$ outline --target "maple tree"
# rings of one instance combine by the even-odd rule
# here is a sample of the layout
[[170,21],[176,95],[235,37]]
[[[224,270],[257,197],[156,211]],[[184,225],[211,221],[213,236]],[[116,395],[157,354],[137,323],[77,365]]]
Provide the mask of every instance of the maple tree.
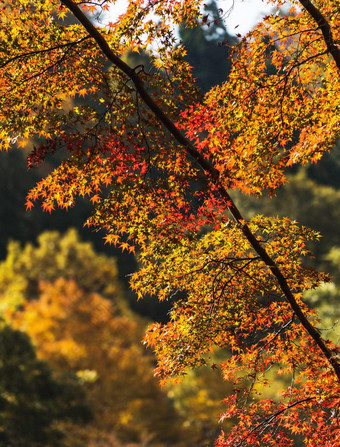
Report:
[[[209,16],[200,16],[200,1],[130,0],[126,12],[105,26],[100,23],[113,1],[93,2],[12,0],[3,2],[0,56],[2,101],[0,139],[5,150],[15,141],[21,147],[28,138],[40,138],[28,161],[30,167],[41,162],[48,154],[62,148],[70,154],[56,170],[33,188],[27,197],[27,208],[40,198],[44,210],[51,211],[57,205],[66,209],[72,206],[78,196],[89,196],[95,208],[87,223],[107,230],[106,241],[132,252],[138,247],[141,267],[130,283],[138,295],[155,294],[160,300],[173,299],[170,323],[152,325],[145,337],[145,342],[154,347],[158,360],[157,374],[162,381],[185,373],[186,368],[209,363],[209,353],[217,347],[228,347],[230,354],[219,366],[225,378],[234,384],[234,392],[226,399],[227,409],[222,418],[233,418],[236,422],[230,433],[221,435],[215,444],[219,447],[249,445],[293,446],[297,435],[307,446],[335,446],[340,434],[338,415],[340,371],[338,346],[322,338],[317,328],[317,317],[302,299],[306,291],[327,280],[327,276],[305,267],[301,259],[308,254],[307,242],[318,237],[316,233],[286,218],[270,218],[259,215],[246,222],[228,191],[236,189],[248,194],[260,195],[265,189],[271,192],[286,181],[285,168],[298,163],[316,162],[332,148],[339,136],[340,80],[339,17],[337,0],[292,0],[289,16],[269,15],[231,51],[233,67],[227,81],[201,96],[174,32],[174,26],[184,22],[189,28],[201,20],[209,24]],[[278,399],[255,399],[259,384],[266,384],[271,369],[291,379]],[[128,49],[147,52],[155,69],[147,73],[143,66],[130,67],[121,58]],[[62,109],[65,98],[91,94],[98,104],[74,106],[70,111]],[[69,12],[80,24],[65,25],[62,20]],[[283,0],[269,2],[279,7],[287,3]]]

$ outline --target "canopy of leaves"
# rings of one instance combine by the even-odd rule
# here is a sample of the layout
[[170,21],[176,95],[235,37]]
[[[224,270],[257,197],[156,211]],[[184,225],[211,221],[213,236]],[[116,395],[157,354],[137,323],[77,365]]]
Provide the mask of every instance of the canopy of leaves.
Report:
[[[81,439],[86,446],[90,441],[105,442],[114,432],[122,440],[140,442],[143,435],[148,434],[155,444],[165,440],[174,443],[179,431],[176,427],[180,422],[152,375],[152,359],[144,353],[139,341],[143,327],[129,317],[117,314],[112,303],[95,292],[86,292],[73,281],[61,278],[53,282],[42,282],[39,299],[24,303],[22,311],[15,313],[11,319],[13,325],[28,333],[32,338],[40,358],[44,359],[57,371],[67,373],[73,372],[83,381],[87,397],[94,412],[94,422],[84,430],[73,427],[68,430],[68,445],[72,445]],[[167,430],[162,430],[166,424]]]
[[0,281],[1,307],[2,312],[8,308],[15,308],[27,300],[37,299],[39,293],[39,282],[43,280],[51,282],[60,277],[73,280],[86,291],[97,292],[114,301],[118,307],[124,307],[124,302],[122,298],[122,291],[117,276],[116,260],[105,255],[96,253],[92,245],[88,242],[82,242],[75,230],[70,229],[63,235],[57,232],[45,232],[39,236],[37,246],[31,243],[26,244],[23,249],[18,242],[9,242],[7,258],[0,264]]
[[[61,382],[67,386],[69,376],[82,385],[82,389],[93,414],[93,421],[84,428],[71,422],[60,423],[59,428],[68,436],[62,441],[64,446],[88,445],[92,442],[109,445],[113,436],[125,442],[143,442],[146,438],[155,446],[167,442],[177,446],[182,433],[182,421],[152,375],[153,358],[145,353],[140,342],[145,324],[127,308],[118,281],[115,259],[97,254],[89,243],[81,242],[75,230],[70,230],[64,235],[54,232],[46,232],[39,237],[38,246],[27,244],[23,249],[15,242],[10,243],[7,257],[1,265],[2,310],[9,324],[29,335],[32,340],[39,358],[47,362]],[[16,357],[18,365],[26,363],[21,350]]]
[[[227,190],[259,195],[265,190],[273,192],[286,181],[286,168],[298,163],[317,162],[339,139],[340,69],[338,0],[292,0],[290,16],[269,15],[231,51],[233,66],[227,81],[214,87],[202,97],[185,57],[185,49],[176,42],[174,26],[181,23],[194,27],[202,19],[199,1],[129,1],[126,12],[105,27],[95,27],[71,0],[34,2],[13,0],[4,4],[6,18],[3,22],[0,53],[2,102],[0,135],[2,148],[7,149],[13,141],[23,146],[27,138],[38,137],[44,140],[29,156],[29,167],[40,163],[48,154],[60,149],[66,150],[70,157],[28,193],[27,208],[40,199],[45,210],[72,207],[78,197],[88,196],[95,209],[87,224],[107,229],[106,241],[132,253],[138,246],[142,267],[132,278],[132,286],[140,296],[154,293],[160,300],[171,299],[175,302],[168,324],[151,326],[144,341],[154,347],[158,357],[157,373],[162,380],[185,373],[186,368],[207,363],[209,354],[217,347],[227,347],[231,353],[220,365],[225,378],[234,384],[234,393],[226,399],[228,407],[222,419],[232,418],[237,421],[230,434],[219,436],[216,446],[292,446],[298,434],[308,446],[332,446],[340,438],[338,418],[340,369],[338,360],[339,347],[321,337],[315,327],[317,320],[303,300],[304,293],[328,278],[303,266],[301,258],[308,253],[308,242],[319,238],[316,233],[286,218],[271,218],[258,215],[247,221],[243,218]],[[283,390],[281,400],[256,400],[244,383],[265,384],[271,367],[291,379],[291,385]],[[147,52],[156,71],[149,74],[143,66],[131,68],[120,59],[128,49]],[[98,106],[82,105],[63,111],[63,100],[87,94],[93,94]],[[112,2],[81,2],[82,9],[99,18]],[[70,10],[82,24],[68,25],[60,20]],[[279,0],[271,3],[279,7],[287,2]]]

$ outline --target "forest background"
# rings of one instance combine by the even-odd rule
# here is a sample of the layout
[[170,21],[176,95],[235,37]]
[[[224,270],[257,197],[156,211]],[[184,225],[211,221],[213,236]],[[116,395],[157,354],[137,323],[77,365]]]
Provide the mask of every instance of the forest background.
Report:
[[[218,370],[200,369],[190,373],[181,386],[171,386],[161,389],[153,375],[154,360],[150,352],[146,352],[140,342],[148,321],[167,322],[169,305],[150,298],[139,301],[128,287],[129,276],[137,267],[135,257],[103,243],[102,235],[81,227],[89,214],[91,204],[84,200],[69,211],[55,211],[51,216],[37,208],[25,211],[25,197],[29,189],[59,163],[58,155],[51,157],[36,169],[28,171],[24,151],[0,152],[0,252],[2,260],[0,267],[1,310],[7,317],[1,328],[1,370],[0,442],[19,446],[57,445],[70,446],[165,446],[210,445],[221,429],[228,430],[228,424],[217,424],[218,416],[223,410],[222,398],[228,391],[228,384],[222,381]],[[310,261],[314,268],[331,272],[333,281],[309,293],[308,298],[319,313],[327,337],[339,342],[340,326],[337,322],[340,315],[337,305],[340,283],[340,235],[338,227],[340,216],[340,147],[338,144],[329,155],[325,155],[318,164],[291,169],[288,183],[279,189],[276,198],[263,197],[259,199],[242,197],[240,208],[247,217],[257,214],[287,216],[321,233],[323,237],[313,248],[315,259]],[[227,57],[228,47],[237,41],[218,19],[219,13],[216,4],[207,4],[207,14],[214,19],[209,24],[192,30],[180,29],[180,37],[188,50],[187,58],[203,92],[227,79],[231,64]],[[125,59],[133,65],[147,62],[142,55],[128,54]],[[273,399],[281,386],[278,378],[268,394]],[[21,313],[11,313],[19,304]]]

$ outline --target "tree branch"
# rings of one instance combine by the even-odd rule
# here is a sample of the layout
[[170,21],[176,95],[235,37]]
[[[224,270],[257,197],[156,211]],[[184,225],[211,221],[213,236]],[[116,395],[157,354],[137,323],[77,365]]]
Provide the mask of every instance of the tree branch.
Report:
[[307,11],[312,17],[318,25],[321,31],[329,53],[331,54],[339,70],[340,70],[340,50],[335,42],[333,37],[331,28],[328,22],[319,9],[316,8],[310,0],[299,0],[301,4]]
[[[219,193],[224,200],[231,214],[240,227],[244,235],[254,249],[276,278],[281,289],[286,298],[302,325],[315,342],[331,365],[340,383],[340,366],[322,339],[319,333],[308,320],[296,300],[286,280],[275,261],[271,258],[251,231],[244,219],[225,188],[219,181],[219,171],[207,160],[201,155],[187,138],[179,130],[174,123],[153,100],[146,90],[143,81],[136,72],[117,56],[111,49],[102,35],[72,0],[60,0],[67,7],[85,28],[89,34],[96,42],[109,61],[124,72],[131,80],[134,84],[137,91],[146,105],[152,110],[156,118],[161,122],[177,141],[186,151],[201,167],[205,172],[211,183],[217,186]],[[309,3],[309,0],[302,0]]]
[[[294,407],[303,403],[308,402],[315,399],[315,397],[307,397],[305,398],[287,405],[269,416],[250,430],[247,436],[261,428],[266,428],[278,417],[283,413],[288,410]],[[238,443],[236,447],[241,447],[243,442],[245,438]]]
[[32,57],[39,54],[45,53],[49,53],[54,50],[61,49],[66,47],[75,46],[92,37],[88,35],[74,42],[70,42],[41,50],[36,50],[25,53],[19,54],[15,56],[10,58],[4,62],[0,65],[0,68],[3,68],[10,63],[20,59]]

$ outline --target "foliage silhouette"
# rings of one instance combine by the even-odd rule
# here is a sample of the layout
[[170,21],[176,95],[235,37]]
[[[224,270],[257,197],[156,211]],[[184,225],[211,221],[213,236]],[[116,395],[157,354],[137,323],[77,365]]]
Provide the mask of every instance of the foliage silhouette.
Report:
[[85,402],[82,387],[75,377],[71,380],[61,382],[54,378],[50,369],[46,363],[37,359],[34,349],[28,336],[22,332],[13,329],[2,323],[0,333],[0,348],[1,352],[0,377],[1,398],[0,403],[0,418],[1,422],[0,441],[1,445],[11,445],[19,447],[29,446],[36,447],[43,445],[48,446],[64,446],[64,434],[60,426],[63,421],[70,420],[76,425],[80,423],[89,422],[92,416],[89,406]]

